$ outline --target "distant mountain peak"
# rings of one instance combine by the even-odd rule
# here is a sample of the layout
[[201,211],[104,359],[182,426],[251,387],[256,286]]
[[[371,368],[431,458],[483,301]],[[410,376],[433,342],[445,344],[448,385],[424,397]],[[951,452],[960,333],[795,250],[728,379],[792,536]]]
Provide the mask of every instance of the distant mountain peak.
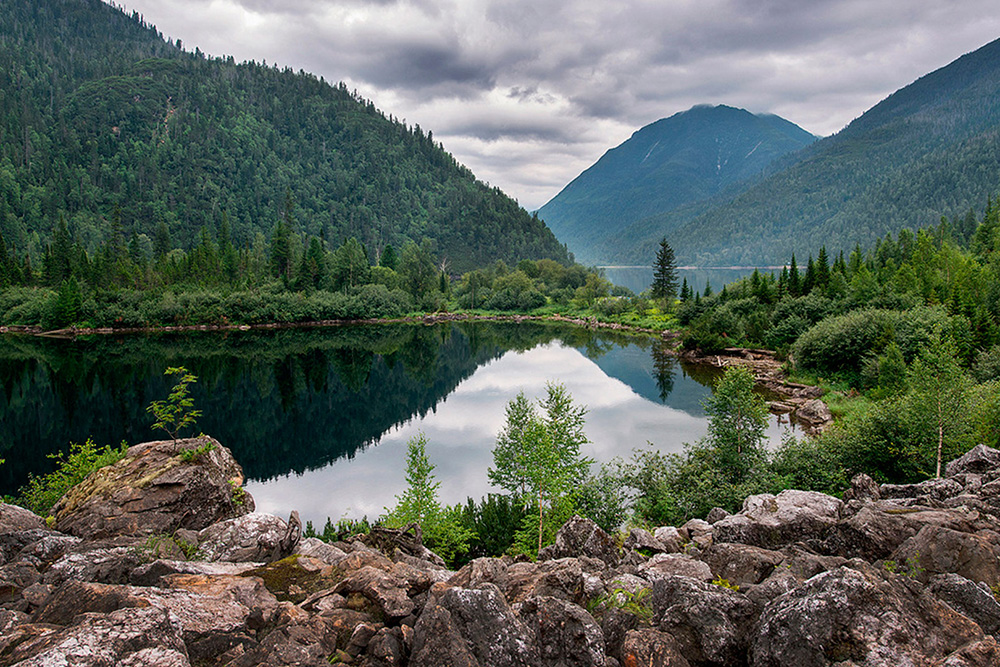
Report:
[[790,122],[773,115],[756,115],[744,109],[725,105],[701,104],[651,123],[635,131],[627,141],[607,151],[599,161],[585,171],[540,210],[539,214],[562,240],[585,262],[601,260],[587,249],[614,237],[618,230],[636,221],[709,198],[739,182],[758,176],[775,159],[811,143],[817,138]]

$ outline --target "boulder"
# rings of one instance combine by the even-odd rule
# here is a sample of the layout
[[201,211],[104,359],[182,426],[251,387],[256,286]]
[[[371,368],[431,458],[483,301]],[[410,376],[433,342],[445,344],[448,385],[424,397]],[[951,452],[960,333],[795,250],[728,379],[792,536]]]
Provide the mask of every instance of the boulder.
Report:
[[731,515],[729,511],[719,507],[714,507],[708,514],[705,519],[708,524],[713,524]]
[[979,641],[970,644],[953,653],[942,661],[934,663],[933,667],[996,667],[1000,662],[1000,644],[992,637],[987,637]]
[[934,595],[960,613],[976,622],[986,634],[994,635],[1000,632],[1000,603],[986,585],[976,583],[957,574],[944,574],[935,576],[930,580],[929,589]]
[[177,574],[184,574],[206,576],[229,575],[239,575],[254,569],[257,565],[253,563],[235,563],[192,561],[179,561],[163,559],[158,559],[139,566],[132,570],[129,576],[128,583],[134,586],[164,586],[164,578]]
[[601,560],[610,567],[615,567],[619,562],[620,556],[613,539],[595,523],[589,519],[578,516],[574,516],[561,527],[557,533],[554,543],[542,549],[537,556],[539,561],[571,557],[587,556]]
[[671,549],[662,543],[650,532],[639,528],[631,528],[622,546],[626,550],[643,552],[646,556],[658,553],[665,553],[676,551],[676,549]]
[[[28,530],[0,533],[0,565],[22,558],[21,553],[28,547],[48,537],[60,535],[59,533],[43,528],[33,528]],[[0,508],[7,506],[0,503]]]
[[833,417],[831,412],[827,405],[822,401],[818,399],[812,399],[804,402],[797,408],[794,415],[796,420],[809,426],[814,428],[823,426],[832,421]]
[[[122,535],[171,534],[178,529],[200,530],[221,520],[242,515],[253,510],[253,499],[239,487],[243,482],[243,473],[228,449],[208,436],[198,438],[143,443],[130,448],[125,458],[115,464],[97,470],[66,493],[52,509],[58,531],[89,539],[97,539]],[[193,450],[202,452],[188,462],[181,453]]]
[[510,603],[515,604],[537,596],[550,596],[580,604],[584,602],[588,597],[585,591],[586,586],[584,564],[591,568],[596,563],[604,563],[593,558],[590,562],[576,558],[563,558],[539,563],[515,563],[507,569],[503,578],[498,585]]
[[62,556],[43,573],[44,583],[57,586],[67,581],[78,581],[123,584],[128,582],[133,571],[145,562],[145,556],[134,546],[115,546],[111,544],[104,546],[98,544],[83,542]]
[[507,570],[511,563],[509,559],[485,557],[472,560],[446,581],[450,585],[462,588],[478,588],[480,584],[488,582],[496,584],[503,589]]
[[630,630],[626,635],[621,650],[621,661],[624,665],[633,666],[655,665],[659,667],[690,667],[690,663],[682,655],[678,643],[671,635],[652,628]]
[[880,485],[880,496],[885,499],[900,498],[919,498],[937,501],[943,501],[962,494],[964,487],[957,480],[946,478],[926,480],[920,483],[899,485],[887,484]]
[[114,611],[108,614],[84,614],[71,626],[61,630],[20,626],[16,631],[15,646],[10,653],[4,656],[5,664],[16,664],[20,667],[42,667],[61,665],[77,667],[106,667],[111,664],[120,667],[190,667],[187,651],[179,631],[166,610],[155,608],[133,608]]
[[274,515],[259,513],[254,513],[223,521],[207,527],[198,534],[198,555],[200,559],[210,561],[251,562],[271,562],[279,560],[291,554],[301,536],[301,530],[296,521],[297,515],[293,512],[293,520],[287,523]]
[[954,477],[961,474],[973,473],[980,474],[1000,469],[1000,451],[980,444],[976,446],[960,457],[946,464],[946,477]]
[[651,582],[669,576],[680,576],[710,582],[713,578],[713,574],[709,565],[688,555],[687,554],[657,554],[638,567],[638,574]]
[[698,519],[691,519],[679,528],[679,533],[683,541],[701,549],[706,548],[712,544],[714,537],[714,526],[705,521]]
[[799,587],[775,599],[764,608],[755,629],[750,649],[751,664],[757,667],[824,667],[842,663],[862,667],[887,667],[901,665],[927,665],[945,657],[969,643],[983,638],[979,626],[939,601],[912,580],[884,573],[859,561],[852,561],[851,567],[843,567],[813,577]]
[[443,665],[474,667],[535,667],[540,664],[540,657],[533,635],[513,613],[497,588],[489,583],[478,589],[451,588],[444,584],[436,584],[414,628],[413,648],[409,663],[410,667],[439,667]]
[[32,530],[47,530],[46,522],[41,517],[26,509],[13,504],[0,502],[0,535],[5,535]]
[[600,627],[591,615],[578,605],[552,597],[542,596],[529,599],[512,609],[532,635],[540,656],[538,665],[542,667],[603,667],[605,663],[605,639]]
[[744,501],[742,511],[714,524],[714,541],[719,542],[732,542],[767,548],[779,547],[790,543],[822,538],[828,529],[839,521],[843,502],[839,499],[821,493],[792,490],[785,490],[777,495],[765,494],[750,496]]
[[844,492],[843,499],[846,503],[852,500],[863,502],[873,502],[881,499],[881,492],[878,484],[869,476],[863,473],[857,473],[851,480],[851,487]]
[[[371,566],[366,566],[354,572],[338,584],[333,590],[340,595],[360,594],[375,604],[386,617],[392,619],[401,619],[414,612],[415,606],[408,593],[408,585],[405,579],[394,574]],[[428,587],[431,583],[427,579]]]
[[418,524],[413,523],[401,529],[378,527],[373,528],[369,533],[361,536],[360,540],[366,545],[377,550],[390,557],[394,557],[398,552],[404,555],[428,562],[441,568],[445,567],[445,562],[441,557],[425,547],[422,542],[422,530]]
[[889,557],[902,543],[917,533],[924,525],[936,525],[964,532],[975,532],[978,514],[961,509],[936,509],[918,505],[903,506],[892,500],[885,500],[865,505],[854,515],[838,523],[830,529],[822,545],[822,552],[847,558],[862,558],[871,562]]
[[665,553],[673,553],[681,551],[683,541],[685,541],[676,527],[672,526],[657,527],[654,532],[654,538],[665,547]]
[[917,534],[904,542],[893,554],[893,559],[899,563],[902,569],[909,567],[918,571],[913,574],[924,580],[933,575],[954,573],[971,580],[993,585],[1000,581],[1000,549],[988,540],[978,535],[954,530],[939,526],[928,525],[923,527]]
[[653,583],[652,602],[655,626],[674,637],[682,655],[693,664],[725,666],[742,664],[749,641],[750,632],[759,610],[746,596],[723,587],[682,577],[668,576]]
[[698,557],[710,567],[711,576],[727,580],[733,584],[741,586],[760,583],[770,575],[778,565],[785,560],[784,554],[748,545],[727,543],[715,543]]
[[304,616],[296,616],[268,634],[258,646],[243,652],[233,651],[233,659],[220,663],[230,667],[285,667],[291,665],[298,667],[328,667],[331,663],[330,657],[336,654],[339,635],[330,619]]

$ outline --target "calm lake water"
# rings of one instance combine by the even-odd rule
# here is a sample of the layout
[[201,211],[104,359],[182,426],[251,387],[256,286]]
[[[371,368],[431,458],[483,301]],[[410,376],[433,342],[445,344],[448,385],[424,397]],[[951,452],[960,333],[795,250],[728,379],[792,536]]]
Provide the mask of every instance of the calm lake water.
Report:
[[[146,404],[166,396],[172,381],[162,375],[167,366],[183,365],[200,377],[191,394],[204,414],[196,426],[231,448],[249,478],[248,487],[260,510],[286,516],[293,508],[320,526],[328,518],[377,516],[403,491],[406,442],[423,431],[444,502],[451,504],[492,492],[487,479],[495,436],[503,424],[505,404],[520,390],[533,397],[543,396],[547,382],[564,382],[576,400],[589,408],[586,431],[592,443],[582,452],[602,463],[650,444],[663,451],[678,451],[705,434],[707,423],[700,403],[710,392],[711,373],[682,365],[664,352],[659,341],[549,324],[451,323],[434,325],[349,326],[329,329],[104,337],[73,341],[17,336],[0,337],[0,459],[0,493],[14,493],[31,472],[46,472],[53,466],[47,455],[92,435],[97,443],[139,442],[163,436],[150,430]],[[769,433],[777,442],[784,427],[774,420]]]

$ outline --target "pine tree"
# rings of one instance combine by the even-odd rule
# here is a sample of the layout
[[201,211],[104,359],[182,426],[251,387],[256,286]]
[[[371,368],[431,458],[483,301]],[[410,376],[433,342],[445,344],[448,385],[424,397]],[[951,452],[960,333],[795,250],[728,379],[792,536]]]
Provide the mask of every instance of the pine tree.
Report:
[[660,242],[660,246],[653,266],[654,276],[651,288],[651,294],[654,299],[664,300],[669,304],[673,302],[677,291],[677,272],[674,251],[664,237]]

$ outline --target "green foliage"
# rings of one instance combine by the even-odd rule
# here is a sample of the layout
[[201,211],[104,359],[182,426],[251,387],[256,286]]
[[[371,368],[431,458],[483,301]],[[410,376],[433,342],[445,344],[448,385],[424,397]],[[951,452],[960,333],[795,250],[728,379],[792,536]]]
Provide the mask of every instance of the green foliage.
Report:
[[31,475],[27,484],[18,492],[17,503],[38,514],[44,516],[67,491],[98,469],[112,464],[124,458],[127,452],[127,447],[124,442],[117,449],[109,446],[98,447],[89,437],[83,444],[71,443],[69,452],[49,455],[56,463],[56,471],[40,476]]
[[468,552],[469,543],[475,536],[462,521],[462,511],[460,507],[441,507],[436,494],[441,483],[435,481],[433,467],[426,454],[426,437],[421,433],[408,441],[406,469],[407,490],[397,497],[395,507],[387,512],[382,521],[387,527],[400,528],[415,522],[421,526],[425,544],[448,562],[453,563],[457,555]]
[[636,617],[643,623],[651,622],[654,614],[651,602],[652,590],[648,588],[641,588],[633,593],[623,588],[617,588],[595,600],[591,606],[595,611],[601,607],[618,609]]
[[490,556],[496,557],[508,552],[514,544],[516,533],[525,522],[527,514],[522,503],[512,495],[490,494],[477,504],[472,498],[468,499],[466,505],[462,507],[461,521],[466,530],[473,535],[469,542],[467,550],[456,562],[456,566],[476,558]]
[[671,305],[676,295],[678,285],[676,264],[673,250],[665,238],[660,240],[653,267],[654,275],[650,290],[651,297],[665,302]]
[[733,367],[727,369],[715,387],[713,392],[705,401],[705,409],[709,419],[708,433],[705,442],[714,460],[714,465],[721,470],[732,484],[741,484],[764,461],[766,432],[768,421],[768,411],[765,401],[754,392],[754,379],[749,369],[742,367]]
[[584,430],[585,407],[575,405],[564,385],[548,383],[545,398],[538,402],[542,415],[521,391],[507,406],[505,425],[498,434],[493,454],[494,464],[487,472],[491,483],[517,495],[534,514],[531,525],[525,525],[522,536],[533,533],[532,546],[526,550],[536,553],[546,540],[546,519],[550,528],[560,526],[559,517],[569,518],[572,514],[571,493],[585,478],[593,460],[580,456],[580,446],[588,442]]
[[197,381],[197,377],[189,373],[185,367],[168,367],[164,375],[181,375],[165,401],[152,401],[146,410],[157,419],[151,428],[164,430],[175,442],[180,431],[195,424],[197,418],[201,416],[201,411],[193,409],[194,401],[189,395],[189,385]]
[[215,442],[209,440],[197,447],[183,450],[180,453],[180,457],[183,462],[192,462],[198,460],[205,454],[218,448]]
[[740,586],[732,583],[727,579],[717,576],[711,583],[714,585],[731,590],[737,592],[740,590]]

